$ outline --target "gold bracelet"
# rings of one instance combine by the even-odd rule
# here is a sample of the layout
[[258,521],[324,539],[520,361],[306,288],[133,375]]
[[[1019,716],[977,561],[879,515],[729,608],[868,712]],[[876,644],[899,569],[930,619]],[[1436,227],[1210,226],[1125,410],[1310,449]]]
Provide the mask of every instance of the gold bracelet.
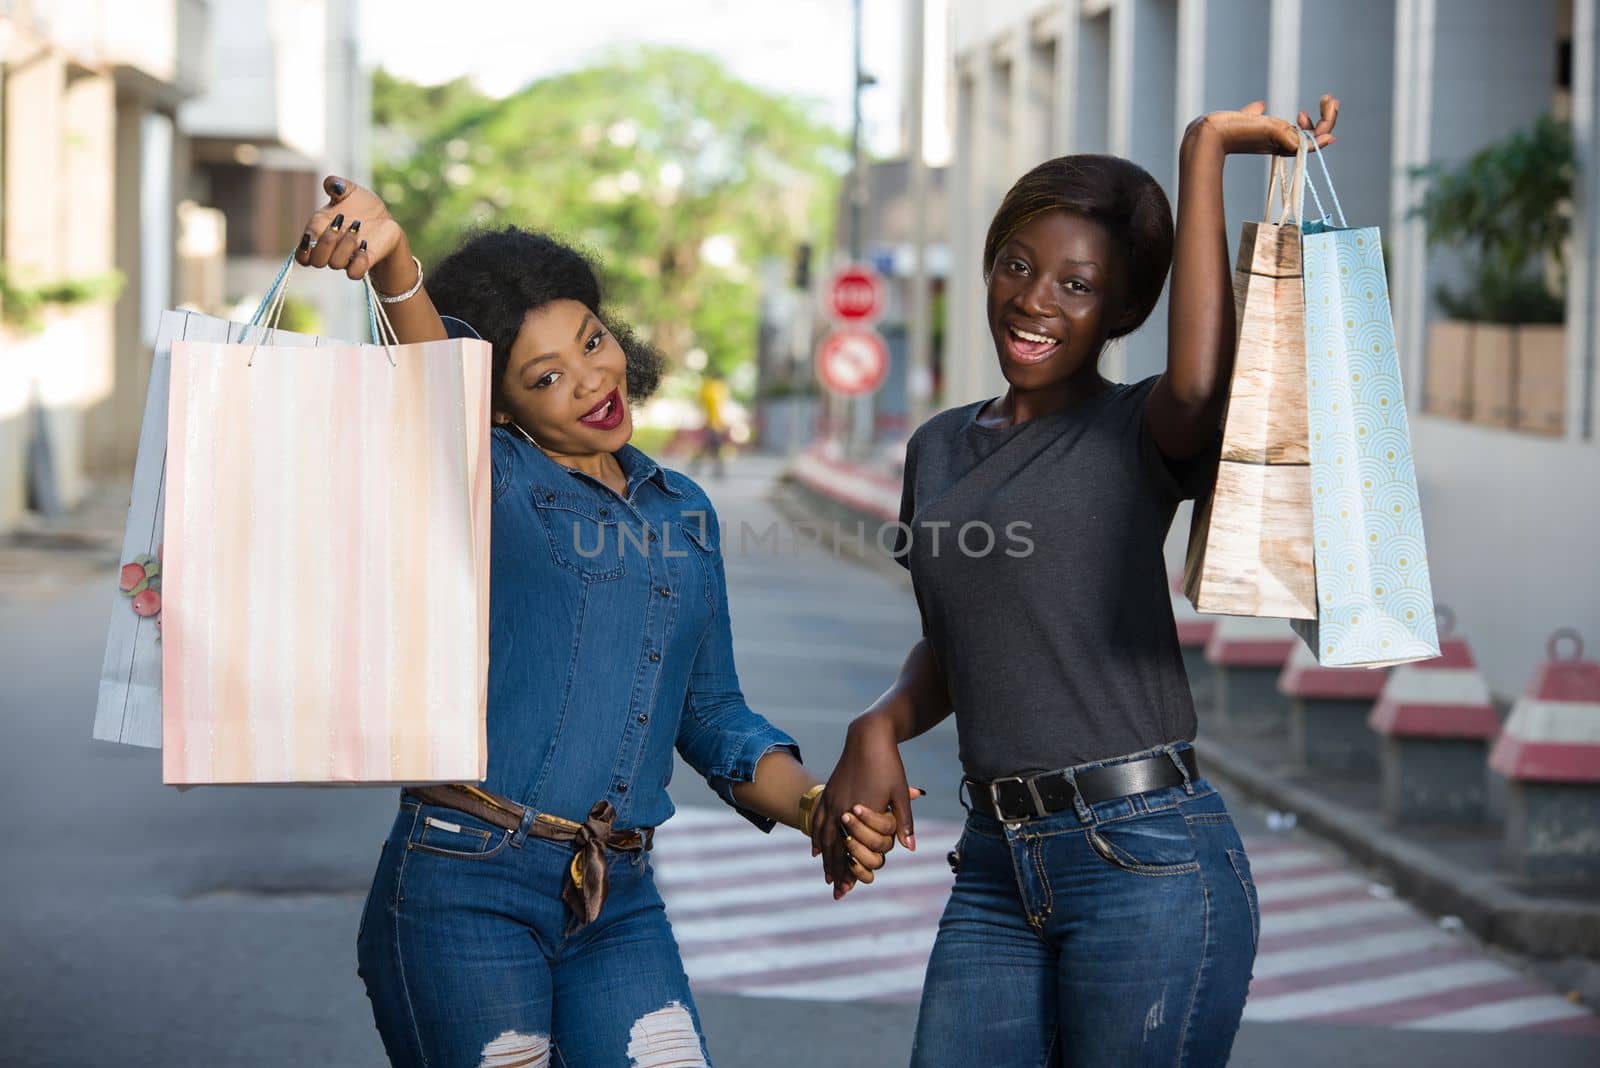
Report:
[[817,783],[808,789],[801,797],[799,801],[799,814],[802,832],[809,838],[812,833],[812,814],[817,799],[826,787],[826,783]]

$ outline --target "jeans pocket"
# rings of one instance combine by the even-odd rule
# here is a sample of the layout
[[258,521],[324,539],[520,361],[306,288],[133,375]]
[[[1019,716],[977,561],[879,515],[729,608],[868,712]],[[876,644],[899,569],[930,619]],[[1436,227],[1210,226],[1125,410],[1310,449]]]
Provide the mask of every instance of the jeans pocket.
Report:
[[1199,861],[1195,842],[1181,813],[1175,807],[1085,828],[1085,833],[1089,844],[1100,858],[1112,866],[1131,873],[1153,876],[1178,875],[1199,871]]
[[407,842],[407,850],[438,856],[470,860],[489,859],[499,854],[510,841],[511,832],[475,820],[471,817],[441,809],[438,815],[429,814],[426,808],[416,823]]
[[1251,919],[1252,941],[1253,950],[1259,947],[1260,921],[1260,912],[1258,895],[1247,856],[1242,850],[1228,849],[1227,854],[1245,895]]

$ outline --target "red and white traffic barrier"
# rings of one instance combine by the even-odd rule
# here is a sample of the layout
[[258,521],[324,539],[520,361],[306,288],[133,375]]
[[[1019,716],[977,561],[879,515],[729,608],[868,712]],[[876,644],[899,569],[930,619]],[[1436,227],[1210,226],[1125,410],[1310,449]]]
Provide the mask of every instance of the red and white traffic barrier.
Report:
[[1375,701],[1383,689],[1386,673],[1381,669],[1330,667],[1319,664],[1315,654],[1304,642],[1296,642],[1278,680],[1279,691],[1292,699]]
[[[1513,781],[1584,784],[1600,784],[1600,662],[1583,659],[1582,637],[1566,627],[1552,635],[1547,645],[1547,658],[1537,669],[1526,694],[1517,702],[1490,756],[1490,766]],[[1571,642],[1572,654],[1566,658],[1559,655],[1563,642]]]
[[1488,740],[1498,736],[1501,723],[1485,678],[1466,639],[1453,634],[1453,615],[1444,607],[1438,605],[1441,657],[1396,667],[1389,674],[1368,723],[1380,735],[1391,737]]
[[1272,732],[1283,729],[1287,722],[1287,706],[1277,688],[1278,677],[1295,647],[1302,644],[1285,620],[1235,616],[1219,616],[1205,648],[1205,660],[1215,668],[1216,708],[1225,722],[1255,732]]
[[1391,821],[1399,823],[1444,823],[1475,826],[1483,824],[1488,806],[1487,759],[1489,742],[1500,733],[1500,718],[1486,680],[1466,639],[1454,633],[1455,616],[1446,606],[1437,605],[1441,657],[1392,668],[1366,722],[1378,743],[1384,812]]
[[1322,666],[1311,649],[1302,641],[1296,643],[1277,681],[1278,691],[1289,699],[1289,731],[1291,752],[1300,766],[1342,771],[1374,771],[1378,765],[1378,739],[1367,726],[1368,715],[1384,683],[1385,671],[1376,669]]
[[1215,616],[1216,623],[1206,644],[1206,660],[1216,666],[1223,668],[1268,668],[1281,671],[1296,645],[1302,644],[1285,620],[1238,616]]

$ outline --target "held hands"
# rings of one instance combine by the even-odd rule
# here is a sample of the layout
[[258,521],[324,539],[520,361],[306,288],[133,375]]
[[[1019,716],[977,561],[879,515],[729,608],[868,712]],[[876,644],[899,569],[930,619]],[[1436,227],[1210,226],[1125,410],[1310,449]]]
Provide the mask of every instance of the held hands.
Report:
[[[346,179],[330,175],[324,179],[323,187],[329,198],[328,203],[310,216],[295,255],[296,262],[304,266],[343,270],[351,280],[360,280],[371,270],[379,290],[386,293],[403,291],[415,275],[404,233],[376,194]],[[395,278],[385,277],[392,272]]]
[[1338,117],[1339,101],[1330,94],[1324,94],[1320,101],[1320,118],[1314,123],[1306,111],[1300,112],[1295,123],[1267,115],[1265,102],[1257,100],[1238,110],[1212,112],[1192,122],[1184,139],[1211,140],[1225,154],[1271,154],[1293,156],[1298,150],[1302,130],[1308,131],[1314,136],[1316,149],[1326,148],[1336,140],[1332,133]]
[[895,738],[885,725],[865,715],[850,727],[844,752],[813,808],[811,820],[813,855],[822,855],[826,881],[833,885],[835,901],[843,897],[857,881],[870,884],[897,838],[908,850],[916,850],[911,808],[911,799],[923,796],[923,791],[908,786]]

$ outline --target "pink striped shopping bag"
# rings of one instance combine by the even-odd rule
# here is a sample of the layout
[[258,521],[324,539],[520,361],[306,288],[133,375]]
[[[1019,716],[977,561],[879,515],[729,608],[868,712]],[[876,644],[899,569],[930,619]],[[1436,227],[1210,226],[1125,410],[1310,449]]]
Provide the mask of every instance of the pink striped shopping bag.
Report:
[[177,785],[240,783],[413,783],[482,780],[486,772],[485,695],[487,678],[490,347],[485,341],[455,340],[406,345],[361,345],[324,341],[316,348],[273,346],[270,331],[262,344],[179,342],[172,345],[163,572],[163,781]]

